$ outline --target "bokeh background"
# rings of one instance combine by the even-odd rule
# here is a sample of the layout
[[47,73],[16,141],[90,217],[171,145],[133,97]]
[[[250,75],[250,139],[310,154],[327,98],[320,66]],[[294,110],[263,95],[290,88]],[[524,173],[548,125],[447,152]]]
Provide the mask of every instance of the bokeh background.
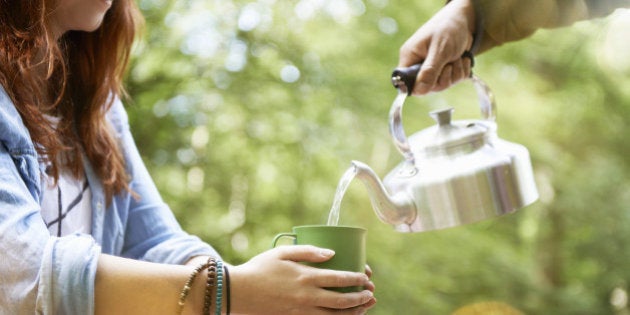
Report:
[[[147,21],[143,35],[136,48],[127,84],[131,97],[127,102],[133,132],[144,159],[166,201],[170,204],[184,228],[214,245],[230,263],[238,264],[269,248],[273,236],[295,225],[325,223],[339,179],[353,160],[364,161],[382,177],[402,159],[388,135],[388,112],[397,91],[390,85],[390,73],[397,63],[399,46],[442,5],[444,1],[333,0],[257,1],[204,0],[142,0],[138,1]],[[528,40],[506,45],[477,57],[474,72],[486,81],[497,97],[499,137],[529,147],[541,197],[537,203],[508,216],[462,227],[423,233],[401,234],[378,220],[371,208],[366,190],[358,181],[353,182],[341,206],[341,223],[368,227],[368,261],[374,271],[378,303],[370,314],[449,314],[466,305],[481,302],[503,302],[527,314],[628,314],[627,297],[630,275],[630,11],[619,10],[607,18],[578,23],[568,28],[540,31]],[[455,119],[479,118],[479,109],[471,83],[464,82],[444,92],[406,100],[404,123],[408,134],[433,125],[427,112],[447,106],[455,106]]]

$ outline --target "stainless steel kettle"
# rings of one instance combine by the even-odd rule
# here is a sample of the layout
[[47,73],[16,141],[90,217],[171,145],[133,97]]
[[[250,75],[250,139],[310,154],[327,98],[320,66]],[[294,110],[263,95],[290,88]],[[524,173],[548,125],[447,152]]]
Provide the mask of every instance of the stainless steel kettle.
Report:
[[404,101],[411,92],[419,67],[394,70],[392,81],[399,92],[390,110],[389,127],[395,145],[405,159],[381,181],[370,167],[360,161],[352,161],[357,176],[366,186],[375,212],[382,221],[393,225],[398,232],[419,232],[451,227],[482,220],[513,212],[534,202],[538,197],[528,150],[524,146],[503,140],[497,137],[496,110],[493,94],[485,83],[475,75],[470,77],[476,90],[481,111],[482,120],[452,120],[453,108],[447,108],[429,113],[437,121],[435,125],[415,133],[407,138],[402,125],[402,110]]

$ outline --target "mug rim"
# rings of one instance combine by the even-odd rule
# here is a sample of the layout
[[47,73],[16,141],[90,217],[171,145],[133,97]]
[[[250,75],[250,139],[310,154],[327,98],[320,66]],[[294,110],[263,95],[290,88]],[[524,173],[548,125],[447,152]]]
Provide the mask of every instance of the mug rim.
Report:
[[343,229],[347,229],[360,230],[367,231],[367,229],[363,227],[358,226],[342,225],[337,225],[317,224],[312,224],[310,225],[301,225],[292,227],[292,231],[293,230],[300,228],[328,228]]

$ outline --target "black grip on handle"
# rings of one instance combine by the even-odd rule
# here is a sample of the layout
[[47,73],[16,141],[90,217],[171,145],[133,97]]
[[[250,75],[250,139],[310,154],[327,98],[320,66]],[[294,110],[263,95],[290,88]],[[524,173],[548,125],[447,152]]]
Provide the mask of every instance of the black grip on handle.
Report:
[[[392,84],[403,93],[407,93],[407,95],[411,95],[415,84],[416,78],[421,68],[422,63],[418,63],[413,65],[409,67],[403,67],[395,68],[392,74]],[[469,49],[462,54],[461,58],[470,58],[471,68],[474,67],[475,62],[473,53]]]
[[392,83],[394,87],[400,90],[408,95],[411,95],[413,88],[415,84],[416,78],[420,70],[422,64],[418,63],[409,67],[405,67],[395,68],[392,74]]

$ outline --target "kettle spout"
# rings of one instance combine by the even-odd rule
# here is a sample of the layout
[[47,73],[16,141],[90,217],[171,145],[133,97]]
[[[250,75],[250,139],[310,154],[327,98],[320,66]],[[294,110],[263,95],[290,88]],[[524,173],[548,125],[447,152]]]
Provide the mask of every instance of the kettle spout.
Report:
[[416,211],[414,202],[404,193],[398,193],[392,196],[387,191],[378,177],[368,165],[358,161],[352,161],[351,163],[356,172],[356,177],[362,181],[366,187],[374,210],[380,220],[386,223],[397,226],[403,224],[410,225],[416,218]]

